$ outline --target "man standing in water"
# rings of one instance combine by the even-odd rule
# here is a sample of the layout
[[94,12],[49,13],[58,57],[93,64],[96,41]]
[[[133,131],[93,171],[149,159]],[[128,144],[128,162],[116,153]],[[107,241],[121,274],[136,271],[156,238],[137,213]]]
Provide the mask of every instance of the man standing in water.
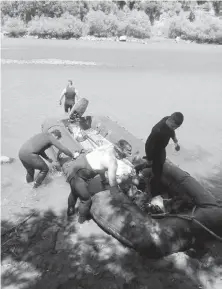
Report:
[[64,108],[65,112],[68,113],[72,108],[75,103],[76,99],[78,99],[78,93],[73,84],[72,80],[68,80],[68,82],[67,86],[63,91],[61,95],[59,103],[62,104],[62,100],[64,96],[65,97]]
[[[166,151],[165,149],[169,142],[170,138],[172,139],[175,145],[175,150],[177,151],[181,150],[176,137],[175,130],[180,127],[183,122],[184,118],[183,114],[180,112],[176,112],[169,116],[165,117],[161,120],[153,127],[151,132],[145,144],[146,159],[147,161],[146,167],[152,169],[153,177],[150,182],[151,188],[151,192],[153,197],[160,193],[159,188],[164,163],[166,159]],[[140,164],[136,170],[139,170]]]
[[20,148],[19,155],[20,160],[25,168],[27,172],[26,179],[27,183],[34,182],[34,176],[35,170],[40,170],[40,171],[34,183],[34,189],[40,186],[45,178],[49,170],[48,166],[42,158],[46,159],[50,164],[53,161],[46,155],[45,150],[53,145],[59,149],[63,153],[72,158],[74,157],[71,151],[65,147],[57,140],[61,138],[61,133],[59,130],[55,130],[50,133],[40,133],[34,136],[30,139]]
[[71,192],[68,199],[68,206],[67,215],[70,216],[74,214],[75,206],[78,198],[80,199],[79,212],[79,223],[83,223],[87,220],[92,202],[90,192],[88,191],[87,182],[92,179],[97,175],[100,175],[103,186],[106,184],[105,172],[108,171],[108,178],[111,192],[118,190],[117,185],[116,174],[118,166],[117,159],[123,159],[131,154],[132,147],[128,142],[124,140],[119,140],[115,146],[111,145],[109,146],[101,146],[89,153],[80,155],[75,161],[65,161],[62,165],[65,176],[66,174],[67,181],[70,184]]

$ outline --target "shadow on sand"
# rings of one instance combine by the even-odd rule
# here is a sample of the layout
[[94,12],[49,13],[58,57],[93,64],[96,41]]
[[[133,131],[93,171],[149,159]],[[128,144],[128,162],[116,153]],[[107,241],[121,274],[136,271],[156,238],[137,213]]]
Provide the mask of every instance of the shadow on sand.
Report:
[[[206,244],[207,249],[201,259],[194,259],[183,253],[174,254],[159,260],[151,260],[139,255],[135,251],[125,247],[116,240],[105,233],[91,220],[86,225],[78,225],[76,215],[72,220],[67,221],[65,211],[59,215],[50,210],[42,212],[30,210],[28,214],[22,216],[25,221],[22,225],[14,224],[7,220],[2,220],[2,288],[43,289],[87,289],[113,288],[158,289],[167,288],[176,289],[207,288],[212,289],[220,288],[220,277],[222,273],[222,244],[213,240]],[[211,190],[215,197],[221,200],[222,187],[221,172],[203,181],[206,188]],[[88,232],[90,228],[92,233]]]

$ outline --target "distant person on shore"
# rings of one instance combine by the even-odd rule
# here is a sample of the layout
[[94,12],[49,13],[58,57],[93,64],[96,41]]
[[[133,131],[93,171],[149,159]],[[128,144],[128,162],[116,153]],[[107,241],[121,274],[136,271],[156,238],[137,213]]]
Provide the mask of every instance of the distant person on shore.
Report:
[[[171,138],[175,145],[175,150],[177,151],[181,150],[176,137],[175,130],[182,125],[184,118],[183,114],[180,112],[174,112],[171,116],[167,116],[162,119],[153,127],[151,132],[146,141],[145,146],[146,158],[147,162],[145,166],[151,169],[153,176],[150,183],[152,196],[156,196],[160,193],[159,188],[162,173],[164,164],[166,159],[166,151],[165,149]],[[144,168],[144,165],[139,165],[135,167],[137,172]]]
[[61,138],[61,133],[59,130],[55,130],[50,133],[40,133],[33,136],[33,137],[23,144],[19,151],[19,156],[20,160],[25,168],[27,172],[26,179],[27,183],[34,182],[34,174],[36,169],[40,171],[34,183],[34,189],[40,186],[45,178],[49,170],[48,166],[42,158],[43,158],[50,163],[54,162],[46,155],[45,150],[53,145],[66,155],[72,158],[74,157],[71,151],[65,147],[57,140]]
[[62,100],[65,96],[64,107],[64,109],[67,114],[70,110],[71,110],[75,103],[78,98],[78,93],[76,89],[73,85],[73,84],[72,80],[68,80],[68,83],[66,87],[62,92],[59,102],[60,106],[62,104]]
[[[95,177],[95,176],[100,175],[102,184],[105,188],[105,184],[109,184],[111,188],[110,189],[111,192],[118,190],[118,185],[116,176],[118,165],[117,159],[122,159],[130,155],[131,155],[132,146],[126,141],[122,139],[118,141],[116,145],[105,146],[101,146],[89,153],[80,155],[76,160],[64,160],[62,167],[68,183],[70,184],[71,192],[68,199],[68,205],[67,216],[72,216],[75,212],[75,205],[78,198],[80,199],[79,212],[79,223],[84,223],[88,219],[91,205],[92,204],[91,195],[88,190],[88,186],[87,182]],[[108,173],[108,183],[105,176],[105,175],[106,170]],[[60,163],[62,161],[60,158]]]

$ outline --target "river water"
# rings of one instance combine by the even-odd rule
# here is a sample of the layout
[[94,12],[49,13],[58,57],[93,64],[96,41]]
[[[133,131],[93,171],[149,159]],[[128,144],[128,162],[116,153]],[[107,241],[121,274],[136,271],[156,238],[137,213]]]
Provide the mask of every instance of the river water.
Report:
[[[1,50],[2,65],[1,70],[1,88],[2,106],[1,113],[2,128],[1,132],[2,140],[1,155],[14,157],[18,160],[14,164],[2,166],[2,193],[3,213],[8,214],[7,204],[10,198],[21,203],[25,202],[22,197],[29,198],[30,187],[25,184],[25,172],[18,159],[18,151],[21,145],[34,134],[40,132],[41,124],[46,117],[63,115],[63,109],[58,103],[61,92],[65,86],[68,79],[72,79],[79,92],[80,96],[88,98],[90,102],[88,112],[109,116],[118,122],[139,138],[145,140],[154,124],[163,117],[175,111],[183,112],[185,119],[182,127],[178,129],[177,136],[181,145],[181,152],[175,152],[171,143],[167,149],[168,157],[182,168],[192,174],[200,180],[211,179],[216,175],[217,183],[220,187],[222,155],[222,48],[218,46],[187,44],[161,43],[150,43],[146,45],[135,43],[101,42],[25,39],[3,39]],[[41,189],[36,198],[45,197],[45,207],[49,206],[46,199],[55,194],[54,202],[61,205],[61,198],[64,204],[64,195],[68,196],[68,188],[62,177],[55,175],[54,179],[50,178],[47,185]]]

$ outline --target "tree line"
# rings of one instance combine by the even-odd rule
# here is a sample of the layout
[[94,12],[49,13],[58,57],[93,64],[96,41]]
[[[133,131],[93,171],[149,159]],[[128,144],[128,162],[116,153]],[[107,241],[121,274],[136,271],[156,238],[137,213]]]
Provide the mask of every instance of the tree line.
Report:
[[31,35],[40,38],[61,38],[63,39],[76,38],[89,35],[97,37],[117,37],[123,35],[130,37],[143,39],[158,35],[168,38],[175,38],[179,37],[183,39],[192,41],[222,44],[222,21],[220,17],[222,10],[222,1],[3,1],[1,4],[1,17],[2,29],[8,36],[15,37],[21,37],[25,35]]
[[1,6],[1,17],[7,16],[12,17],[19,17],[27,23],[32,20],[33,17],[38,16],[42,16],[54,18],[55,17],[60,17],[66,12],[83,21],[87,14],[90,10],[97,11],[101,11],[107,14],[115,14],[120,10],[129,11],[135,10],[144,11],[149,18],[152,25],[160,16],[163,11],[172,11],[178,13],[182,10],[187,11],[197,6],[202,7],[207,10],[209,5],[210,4],[214,10],[216,16],[219,14],[222,8],[222,1],[2,1]]

